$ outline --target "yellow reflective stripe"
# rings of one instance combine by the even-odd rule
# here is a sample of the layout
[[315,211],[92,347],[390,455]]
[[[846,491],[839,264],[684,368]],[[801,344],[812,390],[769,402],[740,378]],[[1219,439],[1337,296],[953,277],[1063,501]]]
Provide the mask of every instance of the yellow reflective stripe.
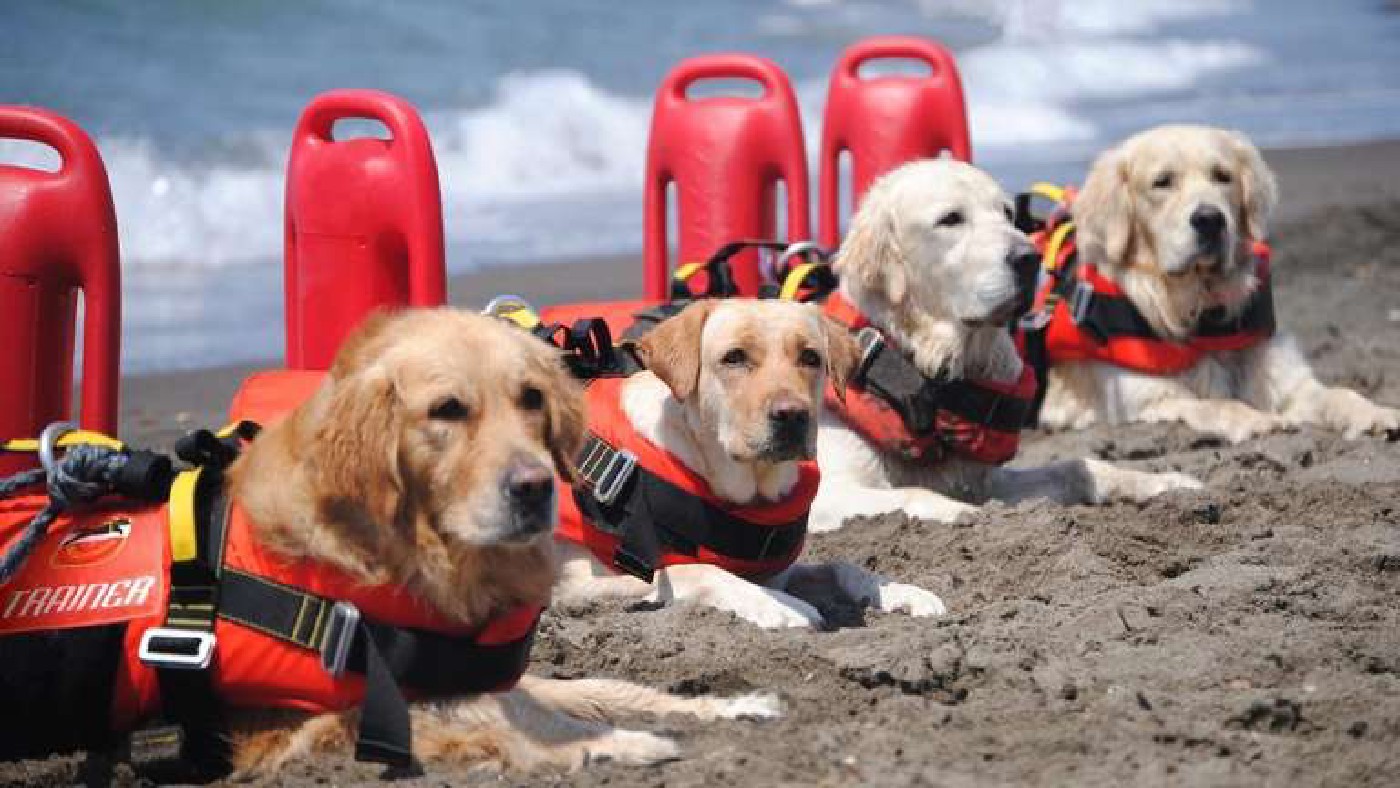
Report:
[[177,562],[189,561],[197,557],[197,543],[195,523],[196,515],[195,494],[199,477],[203,470],[201,467],[179,473],[173,481],[170,492],[168,512],[172,561]]
[[795,300],[798,291],[806,277],[820,264],[818,263],[806,262],[793,267],[783,282],[779,295],[780,299],[787,300]]
[[1074,222],[1066,221],[1053,231],[1046,245],[1043,261],[1044,270],[1048,272],[1054,272],[1058,265],[1060,251],[1067,237],[1074,229]]
[[[125,448],[123,442],[99,432],[84,430],[77,430],[63,435],[57,442],[58,447],[65,448],[81,444],[89,444],[102,446],[119,451]],[[0,450],[11,452],[26,452],[33,453],[38,451],[39,441],[35,439],[14,439],[0,443]]]
[[1047,182],[1035,182],[1030,188],[1031,193],[1048,199],[1057,203],[1064,203],[1066,194],[1065,189]]
[[694,262],[681,265],[677,268],[674,274],[675,280],[683,282],[705,267],[705,263],[701,262]]

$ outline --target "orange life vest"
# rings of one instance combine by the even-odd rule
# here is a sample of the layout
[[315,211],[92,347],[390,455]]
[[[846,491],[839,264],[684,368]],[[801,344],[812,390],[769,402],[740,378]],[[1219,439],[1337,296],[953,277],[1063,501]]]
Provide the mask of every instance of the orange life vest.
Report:
[[626,378],[613,377],[594,380],[587,389],[590,435],[577,465],[583,480],[574,487],[573,496],[561,496],[558,538],[587,547],[602,563],[650,580],[656,567],[690,563],[708,563],[751,579],[763,579],[788,568],[800,554],[805,538],[808,515],[821,478],[815,461],[800,462],[798,481],[788,495],[779,501],[737,504],[717,498],[707,482],[671,453],[649,441],[633,428],[621,406],[620,394]]
[[[224,704],[235,707],[291,709],[314,713],[341,711],[361,704],[367,682],[352,653],[349,669],[334,676],[323,665],[336,603],[350,603],[367,625],[417,638],[415,663],[399,680],[409,697],[508,690],[523,674],[542,605],[526,605],[503,611],[481,624],[469,628],[437,614],[426,602],[395,586],[368,586],[328,566],[306,560],[286,560],[260,547],[240,506],[211,503],[204,507],[217,521],[199,540],[206,549],[222,530],[218,607],[212,658],[207,669],[210,687]],[[0,588],[0,639],[16,634],[106,625],[125,625],[110,703],[110,729],[115,732],[131,730],[163,709],[158,671],[137,656],[145,637],[153,627],[169,626],[176,613],[168,604],[177,563],[172,550],[169,506],[105,502],[95,507],[61,515],[19,573]],[[312,394],[323,372],[265,372],[250,377],[238,393],[232,411],[243,419],[275,420]],[[47,502],[44,496],[32,495],[0,502],[0,544],[8,545]],[[292,604],[281,623],[275,606]]]
[[1205,311],[1192,336],[1182,342],[1160,337],[1115,282],[1102,275],[1092,262],[1079,259],[1072,226],[1061,230],[1069,216],[1061,214],[1060,218],[1030,237],[1046,258],[1044,279],[1031,314],[1040,327],[1028,331],[1027,343],[1042,343],[1045,365],[1083,361],[1104,362],[1150,375],[1173,376],[1193,367],[1208,353],[1240,350],[1252,347],[1272,336],[1275,330],[1270,270],[1270,248],[1262,241],[1251,244],[1259,286],[1236,316],[1229,316],[1222,306]]
[[822,311],[857,334],[865,352],[860,368],[849,381],[843,400],[829,384],[825,396],[827,407],[864,438],[884,450],[914,461],[933,463],[951,456],[1000,465],[1013,459],[1018,449],[1020,432],[1028,417],[1037,391],[1037,377],[1028,363],[1015,382],[929,377],[920,372],[900,349],[890,347],[882,332],[872,326],[864,315],[837,291],[826,298]]

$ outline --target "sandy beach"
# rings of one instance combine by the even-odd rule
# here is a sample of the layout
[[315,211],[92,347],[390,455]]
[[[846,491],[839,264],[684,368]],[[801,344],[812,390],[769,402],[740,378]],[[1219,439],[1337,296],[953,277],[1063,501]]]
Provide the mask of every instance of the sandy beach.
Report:
[[[787,718],[770,724],[664,722],[683,742],[684,759],[648,769],[599,764],[573,776],[433,773],[410,784],[509,783],[628,786],[773,785],[1194,784],[1393,785],[1400,759],[1400,444],[1379,438],[1352,442],[1312,429],[1229,446],[1177,426],[1137,426],[1057,435],[1031,434],[1021,462],[1090,455],[1136,467],[1193,473],[1207,483],[1203,492],[1172,494],[1146,505],[991,507],[969,524],[952,528],[892,516],[860,522],[810,540],[810,556],[851,560],[941,594],[952,612],[937,621],[864,613],[835,598],[823,610],[840,627],[830,632],[763,632],[714,610],[644,610],[615,602],[548,612],[536,647],[533,671],[551,676],[614,676],[685,692],[775,691],[788,704]],[[1324,381],[1351,386],[1385,403],[1400,404],[1400,142],[1268,152],[1284,196],[1273,236],[1279,323],[1294,333]],[[126,379],[122,393],[123,436],[134,443],[164,445],[187,427],[218,423],[244,368]],[[482,271],[452,281],[453,303],[475,305],[500,292],[519,293],[540,304],[636,294],[641,272],[635,257]],[[280,784],[377,785],[375,769],[339,760],[290,766]],[[0,769],[0,779],[58,784],[73,778],[72,760]]]

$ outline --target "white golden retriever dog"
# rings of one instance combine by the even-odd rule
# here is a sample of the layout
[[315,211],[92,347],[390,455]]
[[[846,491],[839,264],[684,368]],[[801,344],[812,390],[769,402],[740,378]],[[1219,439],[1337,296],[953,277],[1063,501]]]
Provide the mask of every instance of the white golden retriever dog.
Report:
[[[647,367],[620,384],[621,415],[644,441],[662,449],[699,476],[718,502],[743,507],[784,500],[799,485],[799,463],[811,461],[827,375],[843,379],[855,361],[856,346],[844,328],[823,318],[815,306],[774,300],[701,300],[663,322],[640,341],[638,352]],[[780,571],[743,576],[709,563],[680,563],[658,568],[653,583],[619,573],[577,539],[560,544],[563,562],[556,599],[646,596],[659,603],[684,602],[718,607],[764,628],[823,626],[823,617],[796,589],[830,584],[855,601],[916,616],[942,615],[945,606],[936,595],[911,585],[892,582],[850,563],[809,564],[788,560]],[[590,406],[590,427],[596,429],[602,408]],[[565,540],[571,539],[567,526],[560,531]]]
[[[1015,268],[1034,265],[1034,252],[1025,236],[1013,226],[1009,199],[991,177],[966,163],[943,159],[911,162],[883,176],[864,197],[836,263],[842,297],[855,306],[890,343],[907,354],[922,375],[1001,381],[1017,381],[1023,366],[1007,326],[1024,294]],[[909,461],[872,444],[835,413],[827,413],[821,423],[817,454],[824,478],[810,519],[814,531],[836,530],[850,517],[900,511],[925,520],[952,521],[975,511],[979,504],[993,499],[1012,503],[1043,497],[1066,504],[1145,499],[1174,488],[1199,489],[1197,480],[1179,473],[1148,473],[1122,469],[1094,459],[1075,459],[1037,468],[1009,468],[951,456],[936,462]]]
[[[1278,196],[1275,179],[1256,148],[1240,133],[1200,126],[1163,126],[1135,135],[1099,157],[1072,207],[1080,255],[1119,287],[1160,336],[1180,341],[1189,338],[1202,311],[1213,306],[1239,309],[1258,284],[1250,242],[1263,239]],[[1058,364],[1052,371],[1041,422],[1052,427],[1082,427],[1100,420],[1110,423],[1180,421],[1197,430],[1237,441],[1302,424],[1322,424],[1353,438],[1400,427],[1400,412],[1375,404],[1354,391],[1319,383],[1291,334],[1281,331],[1245,350],[1207,353],[1196,365],[1177,375],[1155,376],[1100,362]]]

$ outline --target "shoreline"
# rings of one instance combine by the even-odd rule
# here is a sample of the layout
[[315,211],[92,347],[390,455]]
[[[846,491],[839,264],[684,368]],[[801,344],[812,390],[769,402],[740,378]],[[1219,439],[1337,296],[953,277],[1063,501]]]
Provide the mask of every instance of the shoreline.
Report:
[[[1326,209],[1361,207],[1400,197],[1400,139],[1331,147],[1308,147],[1265,150],[1265,156],[1279,178],[1281,198],[1273,235],[1287,232],[1288,226]],[[165,446],[190,428],[222,425],[227,405],[242,378],[252,370],[276,366],[281,361],[272,359],[262,362],[123,376],[121,384],[120,433],[124,438],[142,445]],[[641,264],[639,253],[561,261],[491,266],[449,277],[449,302],[457,307],[479,308],[495,294],[521,295],[535,305],[635,297],[640,294]]]

